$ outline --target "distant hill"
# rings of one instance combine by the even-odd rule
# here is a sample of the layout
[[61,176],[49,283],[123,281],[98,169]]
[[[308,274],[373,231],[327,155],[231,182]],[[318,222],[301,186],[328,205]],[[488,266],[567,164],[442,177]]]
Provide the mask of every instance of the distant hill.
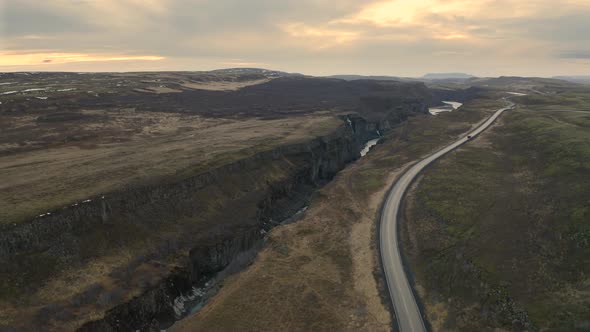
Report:
[[423,76],[424,79],[432,80],[447,79],[468,79],[476,77],[474,76],[469,74],[461,73],[429,73]]
[[474,86],[501,87],[518,86],[525,86],[529,87],[550,85],[555,86],[571,86],[571,81],[569,84],[567,81],[554,78],[530,77],[506,76],[502,76],[495,78],[472,78],[468,82]]
[[430,73],[425,75],[421,78],[413,78],[393,76],[382,76],[360,75],[333,75],[328,77],[331,78],[341,79],[349,81],[358,80],[370,80],[393,81],[406,81],[404,82],[413,81],[433,80],[464,79],[468,79],[476,77],[471,75],[462,73]]
[[567,81],[575,83],[586,84],[590,84],[590,75],[584,75],[580,76],[554,76],[553,78]]
[[382,76],[362,75],[333,75],[327,77],[331,78],[340,79],[348,81],[361,80],[369,80],[390,81],[398,81],[409,82],[420,81],[417,79],[404,77],[390,76]]
[[393,80],[397,81],[401,79],[399,77],[391,76],[374,76],[354,75],[334,75],[328,77],[333,78],[341,79],[349,81],[358,80],[363,80],[367,79],[374,80]]
[[271,70],[260,68],[229,68],[225,69],[219,69],[210,71],[210,73],[217,74],[227,74],[250,75],[262,75],[270,78],[275,77],[280,77],[292,75],[302,75],[300,74],[295,74],[279,71]]

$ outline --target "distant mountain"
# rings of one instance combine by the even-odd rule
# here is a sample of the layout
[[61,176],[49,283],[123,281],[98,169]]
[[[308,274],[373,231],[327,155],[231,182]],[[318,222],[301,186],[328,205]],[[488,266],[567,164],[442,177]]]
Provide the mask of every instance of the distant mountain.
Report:
[[468,79],[476,77],[474,76],[469,74],[461,73],[429,73],[423,76],[424,79],[432,80],[449,79]]
[[580,76],[554,76],[553,78],[567,81],[575,83],[586,84],[590,84],[590,75],[584,75]]
[[331,78],[340,79],[348,81],[361,80],[369,80],[392,81],[405,81],[403,82],[412,81],[419,81],[416,79],[403,77],[391,76],[375,76],[367,75],[369,76],[363,75],[333,75],[327,77]]
[[349,81],[358,80],[363,80],[367,79],[374,80],[400,80],[400,78],[399,77],[389,76],[374,76],[354,75],[333,75],[328,77],[333,78],[341,79]]

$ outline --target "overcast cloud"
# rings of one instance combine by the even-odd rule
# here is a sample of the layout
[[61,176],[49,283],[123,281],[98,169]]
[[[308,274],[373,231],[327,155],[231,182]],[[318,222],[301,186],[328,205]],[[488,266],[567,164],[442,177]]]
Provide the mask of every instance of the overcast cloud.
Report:
[[567,74],[590,75],[590,1],[584,0],[399,0],[382,1],[319,0],[0,0],[0,71],[41,70],[110,71],[159,70],[202,70],[236,66],[261,67],[319,75],[348,73],[411,76],[420,76],[428,72],[466,72],[482,76],[512,75],[533,76],[547,76]]

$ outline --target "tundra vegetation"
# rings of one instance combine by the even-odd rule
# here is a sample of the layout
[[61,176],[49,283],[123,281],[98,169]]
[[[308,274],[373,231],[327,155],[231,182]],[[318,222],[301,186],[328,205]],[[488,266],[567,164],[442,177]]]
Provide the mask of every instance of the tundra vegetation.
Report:
[[[345,80],[302,76],[264,70],[226,70],[210,72],[130,73],[117,74],[19,73],[0,75],[0,121],[0,307],[0,328],[13,326],[25,330],[101,330],[169,327],[174,298],[216,276],[231,276],[217,280],[212,299],[200,312],[177,323],[172,329],[182,330],[235,328],[266,330],[288,329],[389,330],[395,320],[386,304],[378,259],[376,229],[381,203],[389,186],[406,166],[466,133],[502,105],[506,90],[528,94],[514,99],[522,106],[504,117],[493,133],[474,141],[442,161],[454,167],[432,167],[407,202],[410,221],[404,222],[404,252],[415,275],[415,283],[433,327],[554,327],[584,328],[586,278],[588,231],[585,225],[588,196],[583,176],[587,165],[587,114],[556,110],[586,110],[590,101],[585,88],[560,81],[516,78],[416,81]],[[525,262],[516,273],[506,266],[509,245],[480,257],[469,245],[498,243],[501,235],[515,243],[516,258]],[[443,100],[464,101],[461,109],[432,117],[425,110]],[[385,135],[366,157],[343,170],[346,164],[356,160],[364,142],[379,132]],[[298,222],[273,227],[310,204]],[[514,217],[498,209],[503,205],[514,207]],[[547,314],[554,305],[561,310],[559,316]],[[265,243],[254,261],[252,251]],[[479,217],[490,224],[475,227]],[[456,158],[471,153],[463,164]]]
[[[384,131],[414,115],[422,114],[434,98],[424,84],[368,81],[351,82],[258,70],[225,71],[198,73],[142,73],[120,74],[20,73],[1,74],[0,111],[0,325],[26,330],[72,330],[82,326],[91,331],[126,324],[124,328],[159,328],[170,322],[174,298],[224,268],[243,251],[249,251],[267,230],[305,206],[313,190],[328,181],[345,165],[356,159],[364,141],[376,136],[377,128]],[[83,324],[97,320],[96,326]]]
[[480,137],[446,157],[427,170],[416,184],[407,202],[402,227],[406,254],[415,277],[415,286],[425,305],[427,317],[435,330],[476,330],[497,328],[535,331],[581,331],[590,329],[590,260],[590,213],[590,90],[586,87],[573,86],[558,90],[542,86],[537,93],[514,98],[518,108],[503,115],[498,124]]

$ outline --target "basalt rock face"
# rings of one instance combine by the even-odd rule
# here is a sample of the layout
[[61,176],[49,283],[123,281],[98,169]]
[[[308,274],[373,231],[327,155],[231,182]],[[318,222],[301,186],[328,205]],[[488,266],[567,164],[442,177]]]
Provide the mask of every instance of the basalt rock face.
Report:
[[[141,294],[129,300],[116,298],[102,307],[106,312],[103,319],[87,323],[80,328],[85,331],[121,331],[156,328],[155,321],[174,319],[173,304],[176,297],[188,291],[195,285],[227,267],[234,259],[260,242],[266,232],[307,205],[315,189],[328,181],[349,163],[357,159],[366,141],[391,128],[413,114],[426,112],[427,105],[417,100],[396,105],[389,101],[375,101],[382,104],[380,112],[362,112],[342,117],[343,125],[328,136],[314,139],[304,143],[289,145],[258,153],[210,171],[171,183],[148,185],[106,194],[55,211],[24,224],[5,226],[0,231],[0,265],[8,266],[16,264],[14,257],[41,252],[55,258],[60,266],[81,266],[95,258],[112,253],[112,248],[123,248],[143,236],[149,239],[150,249],[120,269],[109,274],[128,288],[136,287],[137,272],[132,279],[133,270],[142,264],[178,257],[176,266],[157,282],[141,286]],[[54,305],[41,308],[36,320],[23,328],[33,330],[53,320],[57,310]],[[59,305],[64,313],[70,304],[72,311],[81,312],[79,301]],[[102,299],[99,289],[94,297]],[[105,245],[96,239],[104,239]]]
[[[330,179],[347,164],[357,159],[364,142],[373,134],[366,130],[370,127],[360,118],[350,117],[350,125],[346,124],[330,137],[314,140],[308,143],[279,148],[268,153],[259,160],[266,163],[275,160],[288,159],[290,163],[297,165],[286,178],[267,184],[266,193],[258,201],[255,207],[255,215],[244,216],[242,210],[236,210],[236,219],[240,220],[239,224],[225,225],[210,232],[209,236],[196,243],[189,251],[185,267],[173,273],[176,282],[165,281],[130,302],[115,307],[106,314],[104,319],[88,323],[81,328],[82,331],[123,331],[131,329],[158,330],[158,326],[153,319],[169,321],[174,318],[171,309],[175,298],[180,295],[189,291],[194,284],[207,279],[225,268],[242,253],[249,250],[262,240],[267,231],[305,206],[316,188]],[[137,311],[139,318],[133,313]]]
[[[287,194],[300,184],[313,184],[330,178],[347,163],[357,158],[364,139],[369,136],[364,127],[355,133],[349,128],[342,128],[331,136],[313,140],[307,143],[282,147],[246,158],[203,174],[179,182],[131,189],[90,199],[39,217],[29,223],[4,227],[0,234],[0,259],[8,259],[12,255],[24,252],[50,249],[62,253],[68,253],[67,248],[59,248],[68,236],[80,234],[97,225],[104,225],[123,219],[155,226],[164,221],[169,213],[161,210],[173,210],[175,215],[180,214],[189,215],[198,211],[200,204],[191,200],[192,194],[222,181],[228,177],[243,171],[254,170],[261,164],[274,162],[286,158],[304,166],[300,169],[294,169],[288,183],[269,183],[269,188],[273,194],[262,202],[271,201],[278,196]],[[268,217],[263,203],[257,223]]]
[[185,269],[177,269],[167,278],[151,289],[145,292],[140,296],[134,298],[130,301],[114,308],[102,319],[90,322],[86,324],[78,330],[87,331],[135,331],[139,329],[146,331],[160,331],[157,319],[161,317],[174,317],[173,304],[175,297],[180,295],[182,291],[191,288],[190,275]]

